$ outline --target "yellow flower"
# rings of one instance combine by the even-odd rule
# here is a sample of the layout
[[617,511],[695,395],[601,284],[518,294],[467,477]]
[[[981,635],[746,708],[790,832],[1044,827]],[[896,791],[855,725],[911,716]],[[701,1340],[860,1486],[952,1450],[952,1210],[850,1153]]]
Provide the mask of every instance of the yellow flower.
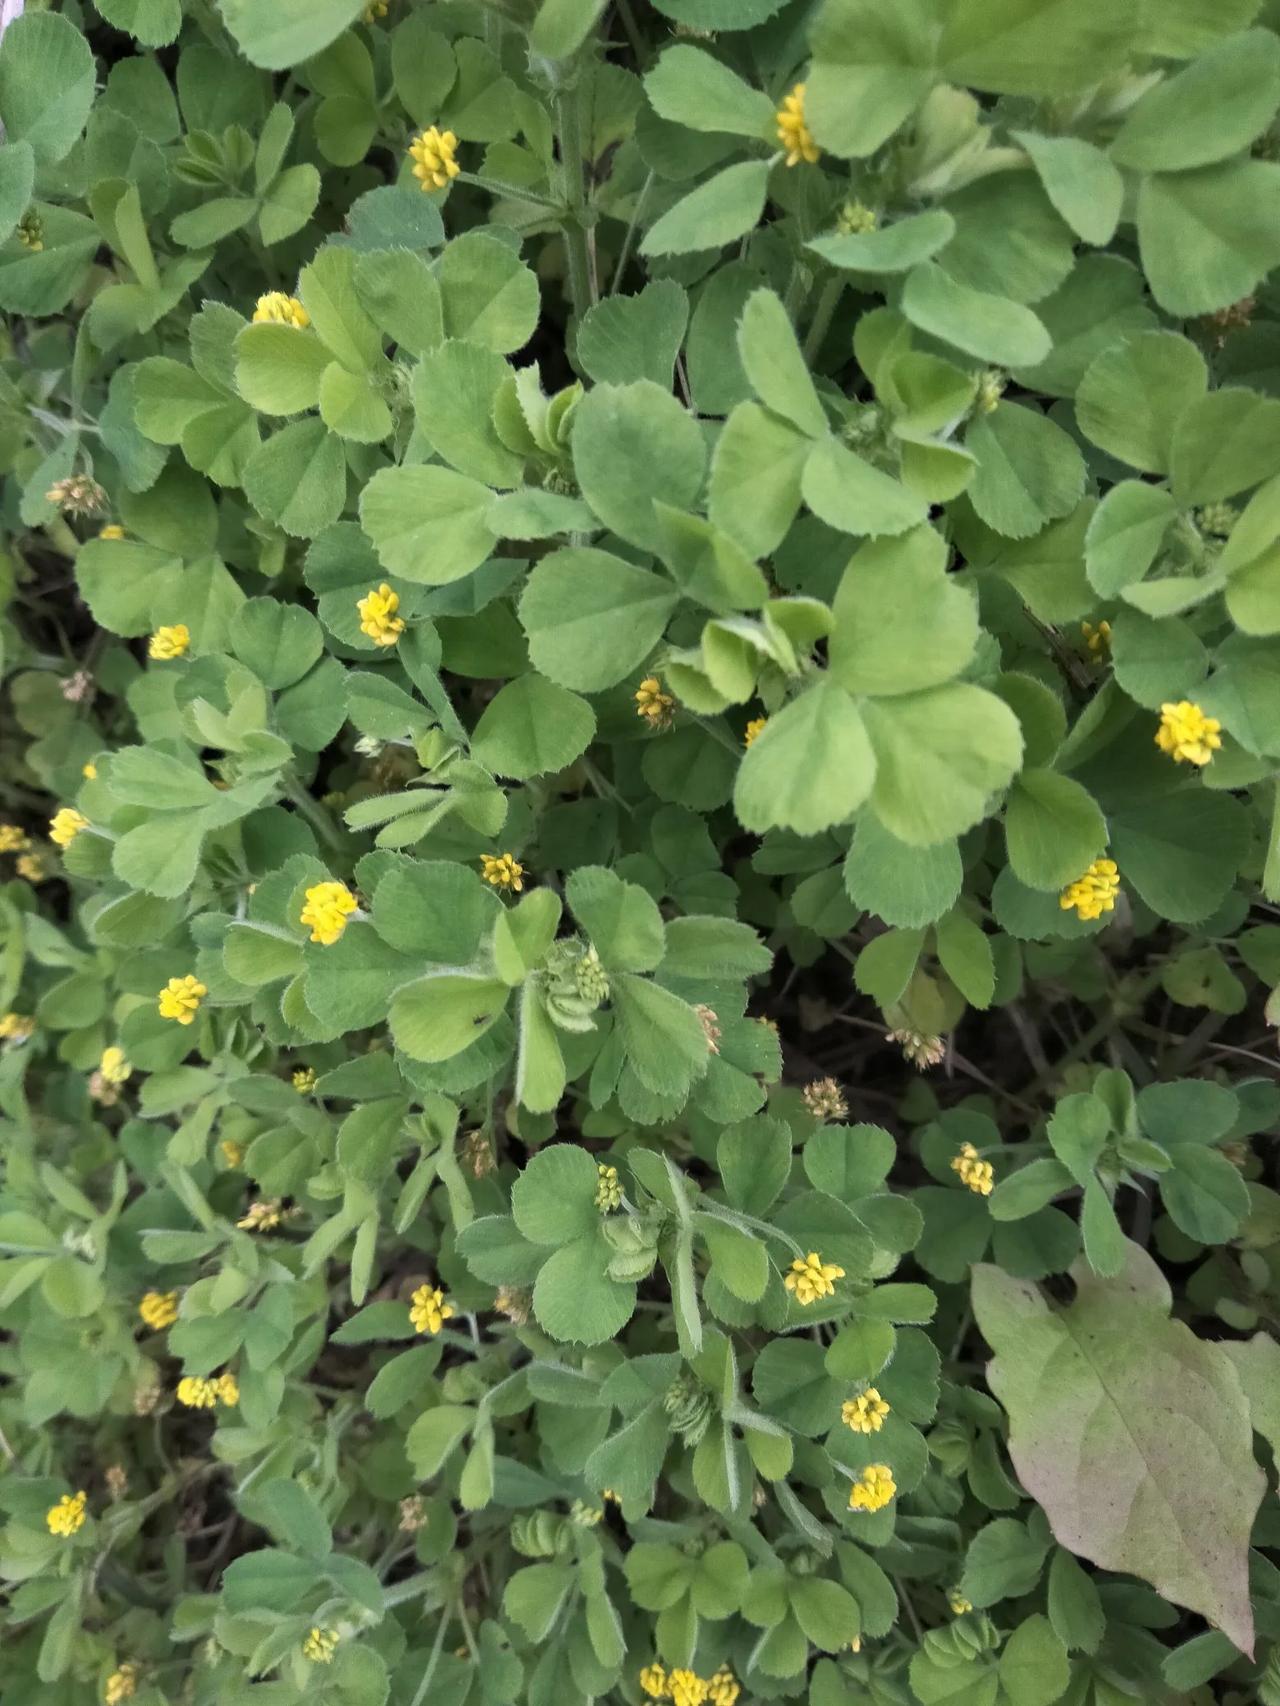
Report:
[[104,524],[99,530],[98,539],[112,541],[119,541],[125,539],[126,533],[123,526],[113,523]]
[[301,302],[288,294],[280,292],[271,292],[259,297],[252,319],[256,323],[276,323],[302,329],[310,325],[310,316]]
[[896,1494],[897,1488],[890,1468],[883,1464],[872,1464],[865,1468],[860,1479],[852,1485],[849,1497],[849,1509],[874,1513],[889,1504]]
[[1118,867],[1113,860],[1104,858],[1093,861],[1086,871],[1063,890],[1060,896],[1060,907],[1063,911],[1074,909],[1082,921],[1095,921],[1104,913],[1113,911],[1119,890]]
[[994,1184],[993,1165],[979,1158],[977,1149],[970,1142],[963,1142],[959,1153],[950,1163],[951,1169],[957,1173],[965,1186],[972,1192],[986,1196],[991,1194]]
[[98,777],[98,770],[96,764],[92,761],[88,761],[82,767],[82,776],[87,780],[96,780]]
[[40,854],[33,852],[20,854],[15,865],[16,874],[24,880],[34,885],[38,885],[47,879],[51,873]]
[[890,1413],[891,1407],[874,1387],[870,1388],[842,1405],[842,1421],[853,1431],[865,1434],[877,1433],[882,1427],[885,1419]]
[[50,820],[50,838],[57,846],[65,848],[70,846],[77,836],[89,827],[89,820],[75,808],[61,807]]
[[741,1688],[729,1667],[722,1664],[710,1680],[708,1686],[708,1699],[712,1706],[735,1706],[741,1692]]
[[46,1520],[49,1531],[56,1536],[66,1538],[75,1534],[84,1525],[87,1496],[83,1489],[73,1496],[65,1495],[46,1512]]
[[0,854],[18,853],[29,847],[29,837],[19,825],[5,823],[0,825]]
[[674,1706],[702,1706],[707,1699],[709,1686],[707,1682],[688,1669],[675,1669],[670,1672],[667,1679],[668,1687]]
[[453,1317],[455,1312],[452,1306],[445,1301],[445,1294],[442,1288],[423,1284],[414,1291],[411,1298],[410,1320],[415,1332],[433,1335],[440,1332],[446,1320]]
[[954,1616],[964,1616],[973,1610],[973,1604],[956,1588],[948,1590],[947,1598],[949,1607]]
[[362,15],[362,23],[371,24],[377,20],[387,16],[389,8],[389,0],[368,0]]
[[284,1218],[279,1199],[260,1199],[250,1205],[245,1215],[237,1223],[238,1228],[250,1231],[269,1231],[279,1226]]
[[762,716],[749,721],[744,730],[743,741],[744,747],[749,749],[753,743],[763,731],[769,722],[767,717]]
[[1111,624],[1103,619],[1096,627],[1087,621],[1081,623],[1081,634],[1091,655],[1099,661],[1110,654]]
[[357,601],[357,609],[361,618],[360,630],[378,646],[387,647],[395,645],[405,629],[405,621],[396,614],[400,603],[398,594],[385,582]]
[[152,660],[170,661],[182,658],[189,650],[191,637],[188,627],[183,623],[159,627],[151,637],[148,648],[148,655]]
[[807,1306],[824,1297],[834,1294],[834,1280],[845,1277],[845,1270],[833,1264],[823,1264],[818,1252],[811,1252],[804,1258],[796,1258],[792,1264],[792,1271],[785,1276],[784,1284],[786,1289],[794,1293],[797,1302],[802,1306]]
[[172,1325],[178,1318],[178,1291],[163,1292],[149,1291],[142,1298],[138,1307],[138,1313],[145,1325],[154,1331],[161,1331]]
[[358,908],[356,898],[343,882],[326,881],[306,889],[305,902],[299,921],[311,930],[310,941],[328,946],[337,942],[345,930],[349,916]]
[[661,1663],[656,1662],[641,1669],[638,1680],[641,1688],[645,1694],[654,1699],[663,1699],[667,1694],[667,1674]]
[[239,1141],[227,1138],[220,1141],[219,1148],[224,1159],[230,1168],[238,1168],[244,1160],[245,1152],[245,1146]]
[[171,977],[164,989],[159,992],[158,1003],[159,1013],[162,1018],[174,1020],[185,1026],[193,1023],[203,997],[207,995],[207,987],[191,973],[181,977]]
[[184,1377],[179,1381],[176,1391],[178,1402],[184,1406],[195,1409],[212,1409],[216,1406],[218,1394],[217,1383],[211,1379],[191,1377]]
[[304,1641],[302,1651],[305,1658],[312,1662],[327,1664],[331,1663],[339,1641],[339,1637],[336,1631],[315,1626],[310,1631]]
[[113,1045],[104,1050],[100,1059],[99,1070],[106,1082],[113,1085],[121,1085],[127,1082],[132,1073],[132,1066],[121,1048]]
[[606,1213],[619,1208],[622,1200],[622,1193],[617,1167],[601,1164],[598,1167],[598,1182],[595,1197],[595,1206]]
[[10,1011],[0,1017],[0,1040],[9,1040],[21,1043],[26,1041],[35,1031],[35,1022],[33,1018]]
[[409,154],[413,162],[412,173],[419,181],[423,192],[444,189],[461,170],[456,160],[457,136],[451,131],[441,131],[433,124],[415,137],[410,145]]
[[804,106],[805,84],[801,82],[795,85],[776,114],[778,140],[786,152],[786,165],[791,168],[802,162],[815,163],[821,156],[806,122]]
[[658,677],[651,676],[643,679],[634,695],[638,716],[646,720],[652,729],[663,729],[671,725],[676,702],[673,696],[663,690]]
[[483,880],[500,890],[522,891],[524,868],[510,852],[497,855],[484,854],[480,856]]
[[136,1692],[139,1675],[139,1666],[131,1662],[125,1662],[109,1675],[105,1685],[104,1696],[105,1706],[118,1706],[122,1702],[133,1698]]
[[1222,746],[1219,720],[1207,716],[1198,704],[1185,700],[1163,703],[1161,707],[1161,722],[1155,736],[1156,745],[1177,762],[1189,762],[1198,766],[1208,765],[1214,752]]
[[308,1066],[299,1068],[293,1071],[291,1079],[292,1085],[296,1092],[301,1095],[307,1095],[314,1089],[317,1079],[317,1075],[314,1069]]
[[234,1375],[229,1372],[225,1372],[216,1380],[217,1398],[224,1405],[230,1407],[238,1404],[240,1394],[237,1380]]

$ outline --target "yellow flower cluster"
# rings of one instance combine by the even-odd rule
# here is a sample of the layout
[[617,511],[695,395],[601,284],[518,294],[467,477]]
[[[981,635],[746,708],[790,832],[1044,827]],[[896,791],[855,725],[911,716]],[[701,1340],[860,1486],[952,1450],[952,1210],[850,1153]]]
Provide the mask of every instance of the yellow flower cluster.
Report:
[[396,644],[405,628],[405,621],[397,615],[400,601],[397,593],[385,582],[357,601],[357,609],[361,619],[359,629],[379,647],[389,647]]
[[237,1168],[242,1164],[246,1152],[244,1144],[236,1140],[227,1138],[220,1141],[219,1149],[228,1167]]
[[42,855],[37,852],[25,852],[17,858],[15,868],[17,875],[33,885],[38,885],[47,879],[51,872]]
[[184,657],[188,652],[191,641],[190,631],[184,623],[160,626],[151,636],[148,648],[148,655],[152,660],[171,661]]
[[50,820],[50,838],[57,846],[65,848],[70,846],[77,836],[89,827],[89,820],[75,808],[61,807]]
[[484,854],[480,856],[482,879],[497,889],[520,892],[523,888],[524,867],[508,852],[497,855]]
[[302,1650],[303,1656],[311,1662],[328,1664],[332,1662],[340,1638],[336,1631],[315,1626],[310,1630],[303,1643]]
[[169,1327],[178,1319],[178,1291],[158,1292],[153,1290],[145,1293],[139,1304],[138,1313],[145,1325],[154,1331],[160,1331]]
[[98,772],[96,764],[91,761],[87,761],[82,767],[82,775],[87,780],[96,780],[98,777]]
[[120,1706],[120,1703],[133,1698],[136,1692],[139,1678],[139,1666],[131,1661],[122,1664],[108,1676],[104,1690],[104,1698],[105,1706]]
[[797,1302],[802,1306],[807,1306],[820,1299],[834,1293],[834,1280],[845,1277],[845,1269],[833,1264],[823,1264],[818,1253],[811,1252],[804,1258],[796,1258],[792,1264],[792,1271],[785,1276],[784,1284],[786,1289],[794,1294]]
[[158,1007],[161,1018],[173,1020],[185,1026],[193,1023],[202,999],[208,994],[207,987],[191,973],[181,977],[172,977],[159,993]]
[[308,888],[305,892],[305,903],[300,916],[300,923],[311,930],[310,941],[328,946],[337,942],[345,930],[349,917],[357,908],[356,898],[343,882],[327,881]]
[[389,0],[368,0],[362,15],[362,23],[371,24],[388,15],[389,5]]
[[612,1165],[598,1164],[598,1181],[595,1197],[595,1206],[605,1213],[618,1209],[622,1201],[622,1190],[619,1179],[618,1169]]
[[652,1699],[673,1701],[673,1706],[702,1706],[709,1702],[711,1706],[735,1706],[741,1692],[740,1686],[727,1665],[722,1665],[710,1679],[703,1679],[689,1668],[676,1668],[668,1672],[661,1663],[656,1662],[640,1670],[638,1678],[642,1691]]
[[23,852],[30,844],[28,835],[19,825],[5,823],[0,825],[0,855]]
[[279,1199],[260,1199],[250,1205],[244,1217],[237,1221],[237,1227],[244,1230],[264,1232],[275,1229],[282,1223],[284,1216]]
[[896,1494],[897,1488],[891,1469],[885,1464],[871,1464],[864,1469],[860,1478],[852,1484],[849,1497],[849,1509],[871,1513],[876,1512],[889,1504]]
[[310,315],[299,300],[283,292],[271,292],[259,297],[252,319],[256,323],[277,323],[305,330],[310,324]]
[[651,676],[643,679],[634,695],[638,716],[646,720],[652,729],[662,729],[671,725],[676,702],[673,696],[663,690],[660,680],[656,677]]
[[815,163],[821,156],[805,118],[805,84],[801,82],[795,85],[776,114],[777,138],[786,152],[786,165],[790,168],[802,162]]
[[1110,655],[1111,626],[1108,621],[1102,620],[1096,626],[1086,621],[1081,623],[1081,635],[1091,656],[1100,661]]
[[749,749],[754,742],[764,730],[768,722],[768,718],[763,716],[750,720],[747,724],[744,731],[743,740],[744,747]]
[[1222,745],[1219,720],[1206,715],[1198,704],[1184,700],[1179,702],[1164,702],[1161,707],[1161,721],[1155,737],[1157,747],[1178,762],[1188,762],[1201,767],[1209,763],[1213,755]]
[[872,1387],[842,1405],[842,1421],[853,1431],[865,1434],[877,1432],[883,1427],[884,1421],[891,1411],[891,1406],[882,1397],[877,1389]]
[[1095,922],[1105,912],[1113,912],[1119,889],[1118,867],[1113,860],[1104,858],[1093,861],[1086,871],[1063,890],[1060,896],[1060,908],[1065,911],[1074,909],[1081,920]]
[[112,1085],[123,1085],[131,1077],[133,1068],[121,1047],[113,1045],[107,1047],[102,1053],[98,1069],[105,1082]]
[[414,1291],[411,1297],[410,1322],[416,1332],[434,1336],[440,1332],[446,1320],[452,1318],[455,1312],[452,1306],[445,1301],[445,1294],[442,1288],[423,1284]]
[[947,1594],[948,1606],[954,1616],[962,1616],[969,1613],[974,1609],[972,1604],[957,1588],[949,1589]]
[[972,1144],[966,1141],[961,1146],[960,1152],[950,1163],[951,1169],[958,1174],[963,1184],[972,1192],[986,1196],[991,1194],[994,1186],[994,1177],[992,1164],[979,1158],[978,1152]]
[[116,523],[106,523],[99,529],[98,538],[106,541],[117,542],[125,539],[126,533],[124,527]]
[[176,1394],[180,1404],[193,1409],[212,1409],[219,1403],[232,1407],[239,1401],[239,1387],[234,1375],[225,1372],[217,1378],[203,1378],[185,1377],[179,1381]]
[[299,1068],[294,1070],[291,1077],[292,1088],[300,1095],[307,1095],[314,1089],[317,1079],[317,1075],[314,1069],[308,1066]]
[[410,145],[409,154],[413,162],[412,173],[418,180],[424,193],[443,189],[461,171],[456,159],[457,137],[452,131],[442,131],[433,124],[416,136]]
[[24,1042],[35,1032],[35,1022],[33,1018],[10,1011],[0,1017],[0,1040]]
[[46,1512],[46,1523],[51,1534],[64,1538],[74,1535],[83,1525],[86,1519],[87,1494],[82,1489],[73,1496],[65,1495]]

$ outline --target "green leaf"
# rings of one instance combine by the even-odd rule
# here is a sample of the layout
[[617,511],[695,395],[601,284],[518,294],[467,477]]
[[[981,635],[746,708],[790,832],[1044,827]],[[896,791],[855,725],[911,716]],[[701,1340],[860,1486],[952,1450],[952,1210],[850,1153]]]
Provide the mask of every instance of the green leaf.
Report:
[[1014,139],[1027,150],[1051,203],[1077,236],[1087,243],[1101,245],[1109,243],[1115,232],[1123,205],[1124,183],[1120,173],[1100,149],[1080,138],[1042,136],[1026,130],[1013,132]]
[[1119,165],[1139,171],[1167,173],[1210,165],[1240,153],[1267,128],[1280,106],[1280,42],[1270,30],[1251,29],[1210,48],[1186,68],[1148,89],[1129,111],[1111,146],[1111,156]]
[[692,1084],[706,1072],[710,1049],[701,1020],[693,1007],[661,986],[629,973],[617,973],[612,980],[612,997],[622,1042],[630,1066],[643,1086],[661,1098],[683,1098]]
[[614,1251],[598,1229],[553,1251],[538,1273],[533,1292],[534,1311],[541,1326],[556,1340],[587,1345],[603,1343],[617,1335],[630,1319],[635,1307],[635,1285],[611,1280],[606,1272]]
[[16,15],[9,9],[0,47],[0,121],[6,142],[28,144],[38,166],[54,165],[66,156],[84,128],[94,96],[95,72],[93,57],[86,39],[68,17],[45,11]]
[[763,211],[769,171],[767,161],[748,161],[729,166],[683,197],[650,227],[640,245],[640,253],[649,256],[677,255],[721,247],[740,238],[756,226]]
[[[321,377],[333,358],[317,337],[296,327],[270,323],[248,324],[237,338],[237,387],[242,397],[262,412],[281,415],[295,413],[314,408],[319,400]],[[187,382],[197,381],[193,373]]]
[[805,462],[801,479],[801,491],[810,509],[831,527],[859,536],[899,535],[925,521],[929,505],[903,484],[889,476],[833,438],[827,438],[816,444]]
[[1171,458],[1172,495],[1184,507],[1217,502],[1254,486],[1280,471],[1280,401],[1237,387],[1225,387],[1196,399],[1179,418],[1174,435]]
[[[960,1583],[960,1592],[981,1610],[1003,1599],[1020,1597],[1033,1590],[1040,1575],[1047,1550],[1046,1542],[1035,1537],[1025,1523],[1009,1518],[997,1518],[978,1530],[968,1548]],[[978,1265],[973,1272],[974,1292],[988,1269]]]
[[481,345],[450,339],[424,355],[414,375],[413,392],[418,433],[445,460],[462,473],[495,487],[512,487],[521,483],[525,459],[506,447],[499,436],[493,418],[496,395],[510,378],[510,370],[504,358]]
[[737,337],[741,365],[758,399],[772,411],[812,438],[824,438],[827,434],[827,420],[790,321],[779,297],[770,290],[757,290],[746,301],[738,324]]
[[298,1481],[278,1476],[253,1489],[252,1509],[260,1513],[271,1531],[284,1545],[314,1560],[323,1560],[332,1549],[332,1538],[328,1523],[311,1493]]
[[917,0],[889,12],[875,0],[828,0],[815,17],[811,35],[812,62],[806,78],[805,115],[821,147],[839,156],[861,158],[877,151],[916,108],[934,81],[935,21],[931,6]]
[[876,775],[876,763],[862,715],[844,690],[831,680],[822,680],[773,716],[743,757],[734,790],[734,806],[742,826],[759,833],[771,828],[789,828],[802,835],[814,835],[832,825],[845,822],[867,797]]
[[673,280],[657,278],[635,295],[611,296],[591,306],[578,325],[576,349],[578,360],[588,376],[599,384],[627,385],[643,379],[670,390],[674,367],[688,323],[689,305],[685,291]]
[[[980,1328],[996,1354],[987,1379],[1010,1416],[1009,1452],[1022,1484],[1045,1509],[1059,1542],[1105,1569],[1127,1571],[1149,1582],[1167,1598],[1202,1614],[1248,1654],[1254,1645],[1248,1582],[1248,1536],[1266,1484],[1253,1458],[1248,1406],[1235,1371],[1222,1347],[1199,1339],[1181,1322],[1170,1319],[1171,1291],[1153,1260],[1130,1243],[1122,1279],[1108,1283],[1076,1269],[1076,1297],[1069,1309],[1050,1306],[1036,1288],[984,1265],[973,1272],[973,1306]],[[1202,1471],[1208,1449],[1219,1471],[1207,1480]]]
[[485,519],[491,495],[487,486],[451,470],[433,465],[415,465],[380,469],[365,486],[360,503],[361,524],[386,569],[415,584],[443,585],[469,575],[489,554],[497,538]]
[[809,439],[749,400],[735,406],[717,440],[710,478],[708,510],[711,521],[738,541],[753,558],[769,555],[784,539],[801,505],[801,477],[811,452]]
[[223,9],[224,21],[249,63],[273,70],[285,69],[317,55],[361,15],[364,0],[274,0],[272,5],[264,8],[255,0],[226,0]]
[[528,579],[519,606],[520,619],[529,640],[530,657],[537,670],[561,686],[592,692],[614,685],[639,668],[660,639],[676,602],[676,591],[667,580],[607,552],[587,547],[572,547],[550,553],[539,562]]
[[447,1061],[481,1037],[504,1012],[510,991],[506,983],[478,972],[444,971],[429,974],[399,989],[391,999],[389,1022],[397,1046],[413,1059],[431,1062]]
[[977,358],[1011,367],[1033,366],[1047,358],[1053,345],[1043,323],[1031,310],[1005,298],[976,290],[954,279],[932,260],[913,268],[906,280],[901,306],[908,320],[920,330]]
[[33,190],[35,165],[33,149],[28,141],[0,145],[0,242],[8,238],[28,205]]
[[936,51],[950,81],[1004,94],[1050,95],[1086,88],[1104,77],[1135,45],[1136,16],[1126,9],[1118,9],[1105,0],[989,0],[979,8],[962,7],[950,13]]
[[404,1450],[418,1479],[424,1481],[435,1476],[474,1423],[476,1412],[469,1407],[451,1404],[441,1404],[420,1416],[410,1427],[404,1439]]
[[511,1193],[511,1209],[517,1227],[523,1236],[535,1245],[557,1247],[597,1231],[601,1216],[595,1201],[598,1182],[598,1168],[586,1151],[571,1144],[552,1144],[534,1155],[516,1180]]
[[1034,1614],[1020,1623],[1010,1636],[1000,1657],[999,1670],[1001,1684],[1012,1706],[1049,1706],[1063,1694],[1070,1680],[1071,1672],[1066,1649],[1046,1616]]
[[1142,264],[1157,304],[1170,314],[1182,318],[1216,312],[1252,293],[1264,275],[1280,262],[1280,166],[1256,159],[1205,168],[1194,173],[1149,175],[1140,181],[1137,206],[1137,227]]
[[861,1631],[861,1619],[856,1601],[839,1583],[816,1576],[794,1577],[789,1588],[791,1608],[806,1637],[820,1650],[834,1653],[847,1648]]
[[1110,815],[1111,849],[1124,879],[1161,917],[1188,924],[1209,916],[1229,893],[1247,847],[1247,832],[1238,804],[1230,797],[1194,789],[1175,792],[1157,798],[1122,803]]
[[1086,1092],[1076,1092],[1063,1097],[1057,1104],[1048,1126],[1048,1137],[1054,1153],[1081,1186],[1087,1185],[1111,1133],[1112,1119],[1107,1104],[1099,1096]]
[[766,95],[744,82],[726,65],[697,47],[680,44],[667,48],[644,78],[645,92],[652,107],[662,118],[696,131],[729,133],[757,140],[769,134],[774,116],[773,104]]
[[1203,356],[1191,341],[1169,332],[1145,332],[1098,356],[1081,380],[1076,406],[1081,429],[1095,444],[1134,467],[1160,474],[1170,470],[1175,429],[1187,409],[1206,395],[1207,371]]
[[1083,460],[1073,439],[1049,417],[1022,405],[1001,401],[991,413],[978,416],[966,435],[966,447],[979,461],[967,494],[978,516],[995,531],[1009,537],[1024,538],[1041,531],[1049,522],[1072,512],[1083,493],[1086,473]]
[[955,234],[955,221],[941,208],[926,212],[914,214],[867,232],[827,235],[812,239],[804,246],[836,268],[855,272],[892,273],[907,271],[945,248]]
[[655,498],[678,507],[690,507],[700,490],[706,455],[704,439],[693,416],[670,394],[646,379],[623,386],[601,385],[586,394],[575,411],[573,434],[574,467],[583,496],[605,525],[630,542],[658,552],[663,537],[654,510]]
[[982,1009],[991,1004],[995,988],[995,970],[991,942],[978,924],[957,908],[938,922],[935,933],[936,948],[941,967],[970,1005]]
[[879,540],[863,545],[849,560],[832,605],[836,627],[829,643],[831,675],[852,693],[894,695],[936,686],[956,676],[971,659],[979,634],[973,596],[946,576],[947,546],[940,534],[926,524],[896,539]]
[[1090,585],[1104,597],[1113,598],[1143,578],[1161,550],[1170,525],[1178,514],[1177,505],[1163,487],[1131,479],[1112,486],[1090,519],[1085,538],[1085,563]]
[[992,694],[966,683],[955,683],[923,692],[864,704],[864,715],[877,767],[870,803],[884,827],[897,838],[916,846],[929,846],[963,833],[985,816],[990,796],[1008,784],[1020,764],[1022,735],[1014,713]]
[[463,233],[448,243],[438,263],[438,277],[445,335],[478,344],[503,355],[523,347],[537,326],[540,304],[537,278],[508,244],[482,230]]
[[340,440],[317,419],[291,423],[252,452],[244,468],[244,491],[260,515],[294,537],[313,537],[339,518],[346,498],[346,459]]
[[1174,1223],[1189,1237],[1203,1244],[1222,1244],[1233,1238],[1250,1210],[1249,1190],[1239,1171],[1222,1152],[1197,1141],[1167,1145],[1173,1168],[1160,1179],[1160,1195]]
[[654,901],[643,889],[618,877],[615,873],[601,866],[582,866],[571,873],[564,888],[567,902],[607,969],[634,972],[652,971],[662,960],[667,946],[661,915]]
[[589,704],[577,695],[531,672],[504,687],[485,709],[472,735],[472,755],[493,774],[522,780],[563,770],[587,750],[595,733],[596,720]]
[[1060,1640],[1071,1651],[1096,1652],[1106,1631],[1106,1619],[1097,1587],[1093,1579],[1065,1549],[1056,1548],[1048,1574],[1047,1605],[1049,1619]]
[[1049,769],[1025,769],[1013,783],[1007,802],[1005,824],[1010,865],[1019,879],[1033,889],[1060,890],[1083,874],[1106,847],[1107,827],[1100,808],[1084,787],[1075,780]]
[[963,875],[959,851],[955,841],[946,841],[924,848],[909,846],[892,835],[872,813],[864,812],[858,818],[854,841],[842,869],[846,891],[855,904],[877,915],[888,925],[916,927],[932,922],[950,910],[959,894]]

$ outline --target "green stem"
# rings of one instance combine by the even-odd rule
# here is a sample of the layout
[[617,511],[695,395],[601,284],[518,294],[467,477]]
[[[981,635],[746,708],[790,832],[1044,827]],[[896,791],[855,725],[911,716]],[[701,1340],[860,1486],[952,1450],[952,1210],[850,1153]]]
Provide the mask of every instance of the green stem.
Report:
[[568,260],[570,292],[575,317],[580,320],[595,300],[585,218],[586,213],[584,163],[582,140],[580,87],[576,85],[559,89],[556,98],[556,113],[560,147],[562,181],[564,201],[563,228]]
[[630,253],[641,214],[646,200],[655,180],[655,173],[650,170],[636,199],[631,218],[626,231],[610,288],[610,295],[616,293],[630,258]]
[[804,354],[806,361],[811,363],[817,355],[831,323],[834,312],[845,286],[845,279],[838,274],[828,280],[822,288],[804,344]]
[[562,217],[565,209],[561,203],[539,191],[499,179],[460,170],[455,181],[479,188],[497,196],[532,203],[552,211]]
[[284,794],[313,829],[321,841],[335,851],[346,851],[348,844],[347,838],[326,809],[295,781],[282,775],[281,786]]

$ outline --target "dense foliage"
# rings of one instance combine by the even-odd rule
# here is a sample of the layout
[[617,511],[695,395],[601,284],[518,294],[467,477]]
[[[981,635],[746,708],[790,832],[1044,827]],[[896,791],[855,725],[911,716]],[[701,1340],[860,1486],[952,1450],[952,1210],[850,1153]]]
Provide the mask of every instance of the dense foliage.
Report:
[[1280,973],[1280,11],[1274,0],[22,0],[0,2],[0,406],[4,699],[0,754],[0,1453],[1,1701],[59,1706],[584,1706],[591,1700],[683,1706],[1094,1706],[1280,1703],[1280,1215],[1273,990]]

